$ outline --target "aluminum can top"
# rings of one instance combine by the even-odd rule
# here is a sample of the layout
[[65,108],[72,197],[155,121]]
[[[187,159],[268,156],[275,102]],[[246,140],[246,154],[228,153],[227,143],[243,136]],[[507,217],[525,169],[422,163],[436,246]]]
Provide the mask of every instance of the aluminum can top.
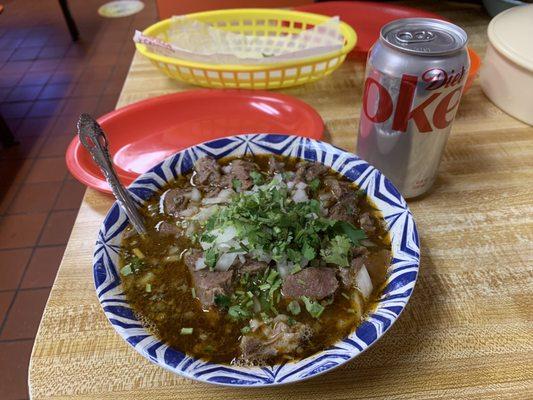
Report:
[[393,21],[383,26],[380,33],[380,39],[389,46],[399,50],[405,53],[422,56],[426,56],[445,55],[452,54],[464,48],[467,42],[467,35],[465,31],[459,27],[451,23],[437,19],[423,18],[407,18]]

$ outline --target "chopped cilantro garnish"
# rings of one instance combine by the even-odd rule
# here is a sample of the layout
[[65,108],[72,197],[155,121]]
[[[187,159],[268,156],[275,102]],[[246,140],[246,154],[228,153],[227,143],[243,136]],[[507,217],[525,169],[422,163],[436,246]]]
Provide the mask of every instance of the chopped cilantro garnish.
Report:
[[136,248],[132,249],[132,251],[136,257],[140,259],[144,259],[145,256],[144,255],[140,249],[139,248]]
[[196,298],[196,292],[194,287],[191,287],[191,292],[192,298]]
[[120,271],[123,276],[127,276],[133,273],[132,269],[131,264],[126,264]]
[[238,320],[248,318],[252,315],[249,311],[238,305],[232,305],[228,310],[228,314],[231,319]]
[[239,192],[242,186],[242,182],[238,179],[234,178],[233,180],[232,178],[232,186],[235,191]]
[[251,176],[254,185],[258,185],[262,184],[263,179],[263,175],[260,173],[256,171],[251,171],[250,174],[250,178]]
[[208,268],[212,269],[215,267],[218,257],[217,250],[213,247],[212,247],[207,250],[206,250],[204,254],[205,258],[205,264],[206,264]]
[[352,245],[351,241],[345,236],[341,235],[337,235],[331,240],[327,248],[321,250],[321,255],[326,262],[331,264],[335,264],[342,267],[349,267],[349,260],[348,258],[350,249]]
[[229,307],[231,303],[230,301],[230,297],[225,295],[220,294],[216,294],[218,295],[215,295],[214,301],[217,306],[223,308],[227,308]]
[[340,234],[343,234],[349,238],[353,245],[358,245],[359,241],[366,238],[365,232],[361,229],[357,229],[355,226],[348,222],[342,221],[336,221],[333,230]]
[[314,192],[317,191],[320,186],[320,180],[318,178],[314,178],[311,182],[310,181],[308,185],[310,189],[310,190]]
[[293,300],[288,304],[287,309],[289,311],[294,315],[296,315],[300,314],[301,310],[301,308],[298,302],[299,301]]
[[306,309],[311,316],[315,318],[319,318],[325,308],[319,303],[315,301],[310,299],[306,296],[302,296],[301,298],[305,305]]
[[149,293],[152,291],[152,287],[151,284],[147,283],[145,286],[145,291]]
[[180,335],[191,335],[193,332],[193,328],[191,327],[185,327],[180,329]]
[[245,327],[241,328],[241,333],[243,334],[247,334],[251,332],[251,330],[250,326],[243,326]]

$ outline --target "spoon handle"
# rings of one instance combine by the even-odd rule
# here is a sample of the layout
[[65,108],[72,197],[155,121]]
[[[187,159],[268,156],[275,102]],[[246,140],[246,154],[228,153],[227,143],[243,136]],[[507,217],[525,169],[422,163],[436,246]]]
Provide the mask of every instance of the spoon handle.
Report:
[[146,231],[142,217],[135,204],[130,194],[124,186],[120,183],[112,163],[109,152],[107,139],[103,130],[96,120],[88,114],[82,113],[77,124],[79,138],[81,142],[91,155],[93,159],[103,173],[115,196],[118,202],[128,217],[134,228],[139,234],[144,235]]

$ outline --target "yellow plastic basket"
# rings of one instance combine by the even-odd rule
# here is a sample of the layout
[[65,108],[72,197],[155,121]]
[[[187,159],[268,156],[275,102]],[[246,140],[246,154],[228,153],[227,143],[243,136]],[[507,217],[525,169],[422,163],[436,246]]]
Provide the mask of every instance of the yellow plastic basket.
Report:
[[[149,51],[146,45],[137,43],[136,47],[139,52],[151,60],[154,65],[171,78],[203,87],[220,88],[272,89],[289,87],[315,81],[331,73],[339,67],[356,44],[357,38],[355,31],[345,23],[341,22],[340,28],[345,41],[341,50],[302,60],[264,65],[241,65],[211,64],[191,61],[159,55]],[[309,13],[278,9],[228,9],[188,14],[187,17],[207,23],[218,28],[247,35],[270,36],[274,37],[297,33],[327,21],[330,17]],[[172,19],[166,19],[147,28],[143,33],[148,36],[157,37],[167,41],[167,31]]]

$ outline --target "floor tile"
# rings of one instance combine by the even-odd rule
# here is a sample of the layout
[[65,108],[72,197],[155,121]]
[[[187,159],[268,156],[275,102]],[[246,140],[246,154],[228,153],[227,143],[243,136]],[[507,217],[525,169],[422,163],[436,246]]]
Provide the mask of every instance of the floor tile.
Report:
[[42,35],[35,34],[31,35],[31,34],[25,38],[21,43],[20,47],[32,47],[43,46],[46,42],[47,41],[47,37]]
[[33,105],[28,114],[29,117],[40,117],[53,116],[58,114],[62,108],[64,103],[63,100],[37,100]]
[[4,343],[0,343],[0,370],[2,374],[0,378],[0,391],[3,395],[3,400],[17,400],[29,397],[28,388],[28,370],[29,362],[33,345],[33,340],[20,341]]
[[50,182],[55,182],[62,181],[67,171],[64,157],[53,157],[47,158],[37,159],[30,170],[26,180],[27,183]]
[[62,98],[68,96],[72,92],[73,84],[69,83],[48,83],[38,97],[41,99],[57,99]]
[[39,59],[34,61],[28,71],[33,72],[52,72],[56,70],[60,62],[60,59]]
[[21,185],[19,191],[11,203],[11,204],[7,210],[7,214],[11,214],[24,213],[28,214],[46,212],[52,208],[55,202],[61,188],[62,182],[42,182],[38,183],[25,183]]
[[12,54],[10,58],[11,61],[23,61],[32,60],[36,59],[38,55],[41,50],[41,47],[30,47],[22,48],[18,47]]
[[74,135],[52,135],[47,138],[40,150],[39,156],[44,157],[51,157],[55,156],[59,157],[64,156],[67,148],[74,137]]
[[30,101],[36,99],[42,89],[42,85],[35,85],[31,86],[18,86],[12,89],[11,94],[7,97],[7,101],[11,102],[24,101]]
[[49,46],[43,47],[39,54],[39,59],[61,58],[65,55],[68,50],[70,46],[70,44],[63,46]]
[[76,85],[72,90],[71,94],[74,96],[100,96],[102,93],[107,83],[106,81],[91,81],[87,82],[83,81],[79,81]]
[[69,180],[64,182],[63,186],[57,198],[54,208],[55,210],[68,209],[78,209],[81,203],[83,197],[87,188],[82,184],[77,181],[71,181]]
[[88,66],[81,76],[81,81],[90,81],[107,80],[110,76],[113,70],[113,66]]
[[74,115],[78,116],[82,113],[86,113],[93,114],[98,106],[99,101],[99,97],[93,96],[95,97],[72,98],[65,101],[65,105],[61,112],[61,115]]
[[49,83],[69,83],[77,81],[82,72],[69,70],[68,71],[62,70],[58,70],[53,73],[53,74],[50,79]]
[[25,178],[30,170],[33,163],[33,160],[15,159],[0,159],[0,171],[3,171],[0,175],[0,186],[7,186],[14,183],[18,183]]
[[105,95],[100,98],[100,101],[97,108],[94,114],[98,117],[103,115],[112,111],[116,108],[116,106],[118,99],[118,95],[116,94],[112,94],[114,95]]
[[0,155],[0,159],[22,159],[35,157],[44,143],[46,137],[33,135],[23,136],[20,135],[18,130],[15,130],[18,144],[11,147],[7,149],[3,149]]
[[40,247],[36,248],[32,258],[27,269],[22,283],[21,288],[51,287],[54,281],[60,263],[64,254],[65,246],[55,246],[51,247]]
[[14,184],[9,184],[11,185],[0,186],[0,216],[4,214],[7,209],[16,195],[18,191],[20,185]]
[[0,70],[0,87],[5,88],[7,87],[12,88],[18,84],[22,78],[24,74],[23,72],[9,72],[11,73],[4,72]]
[[13,53],[14,49],[0,49],[0,62],[4,62],[8,60],[12,53]]
[[47,83],[51,76],[51,72],[27,72],[24,76],[20,82],[21,85],[43,85]]
[[25,214],[11,215],[0,217],[0,249],[10,249],[34,246],[44,225],[47,214],[45,213],[38,213],[40,214],[23,215]]
[[8,314],[1,334],[0,339],[7,340],[33,338],[37,331],[38,327],[49,293],[50,289],[46,288],[47,289],[26,290],[18,292]]
[[0,106],[0,110],[4,118],[22,118],[26,116],[31,107],[33,103],[31,102],[19,102],[15,103],[5,103]]
[[[19,73],[24,73],[31,67],[32,63],[31,61],[10,61],[3,66],[0,71],[2,74]],[[5,48],[1,45],[0,43],[0,48]]]
[[13,299],[15,292],[16,291],[7,291],[5,292],[0,292],[0,326],[1,326]]
[[25,118],[23,122],[19,126],[16,131],[17,138],[28,136],[45,136],[50,130],[55,123],[55,118],[50,116],[46,117],[29,117]]
[[70,235],[78,210],[73,211],[53,211],[50,215],[43,230],[39,243],[39,245],[61,245],[66,244]]
[[[24,271],[32,253],[32,248],[26,249],[6,250],[0,251],[0,290],[12,290],[17,289]],[[1,324],[1,317],[0,322]]]
[[58,117],[54,126],[52,130],[52,135],[56,136],[59,135],[68,135],[73,136],[77,134],[77,123],[79,118],[79,114],[74,114],[70,115],[63,115]]

